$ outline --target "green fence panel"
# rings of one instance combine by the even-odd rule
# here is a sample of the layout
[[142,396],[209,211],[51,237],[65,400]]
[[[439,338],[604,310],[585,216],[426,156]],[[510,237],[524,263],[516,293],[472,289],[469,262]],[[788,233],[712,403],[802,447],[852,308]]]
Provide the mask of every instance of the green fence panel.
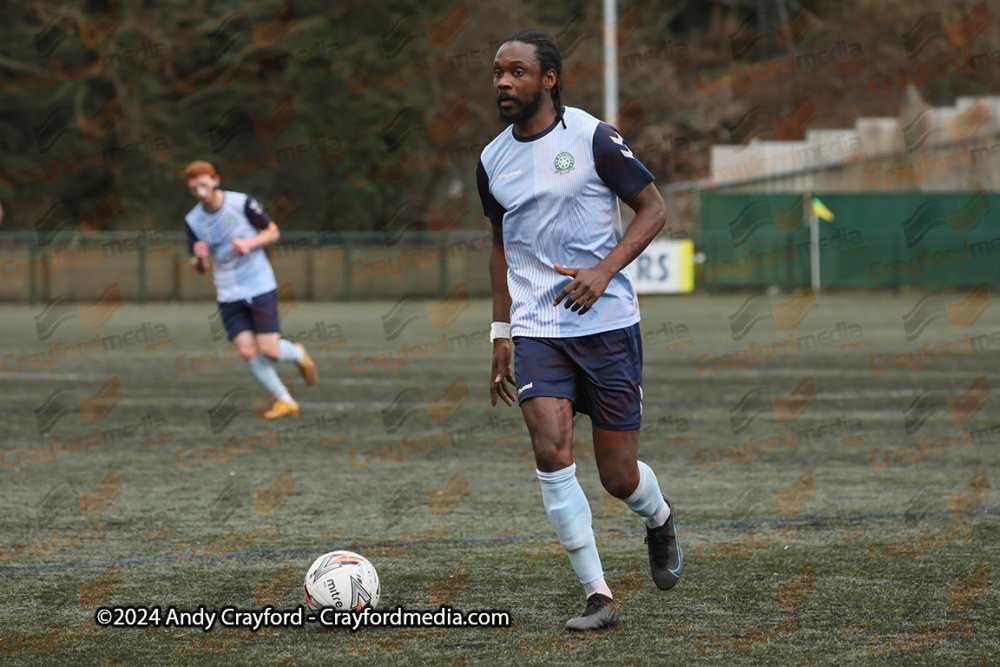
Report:
[[[969,286],[981,283],[1000,284],[1000,229],[992,209],[1000,204],[995,193],[977,192],[953,193],[815,194],[836,216],[833,222],[820,221],[820,276],[822,286],[873,288],[915,286],[928,288]],[[800,194],[702,194],[702,234],[705,262],[696,268],[697,285],[704,288],[761,288],[777,284],[789,289],[810,283],[811,270],[809,218],[803,214]]]

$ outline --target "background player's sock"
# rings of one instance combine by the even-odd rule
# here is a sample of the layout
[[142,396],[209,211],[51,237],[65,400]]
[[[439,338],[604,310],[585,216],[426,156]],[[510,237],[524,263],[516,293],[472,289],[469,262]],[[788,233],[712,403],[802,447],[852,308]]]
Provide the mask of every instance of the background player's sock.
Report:
[[302,349],[298,347],[286,339],[279,339],[279,352],[278,361],[301,363],[304,357],[304,353]]
[[288,403],[295,404],[287,389],[283,384],[273,366],[261,356],[258,355],[247,360],[247,364],[253,374],[257,379],[274,398]]
[[[573,464],[566,468],[555,472],[544,472],[536,470],[541,486],[544,507],[560,541],[566,551],[574,570],[583,584],[591,583],[603,578],[603,572],[592,529],[592,516],[590,506],[576,478],[576,465]],[[611,596],[609,590],[605,595]]]
[[655,473],[645,463],[637,461],[640,474],[639,484],[633,493],[625,501],[628,507],[637,514],[643,517],[648,528],[655,528],[661,526],[668,519],[670,512],[669,506],[664,501]]

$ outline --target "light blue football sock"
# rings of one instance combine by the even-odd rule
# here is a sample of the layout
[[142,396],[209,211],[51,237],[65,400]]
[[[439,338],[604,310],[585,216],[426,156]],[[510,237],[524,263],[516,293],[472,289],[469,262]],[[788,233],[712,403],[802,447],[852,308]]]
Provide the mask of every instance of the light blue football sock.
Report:
[[573,464],[566,468],[552,473],[536,470],[541,486],[544,507],[559,539],[566,551],[572,566],[580,581],[585,584],[604,576],[592,529],[592,516],[590,506],[576,478],[576,465]]
[[304,351],[286,339],[279,339],[279,350],[278,361],[301,363],[304,357]]
[[667,519],[670,513],[669,506],[665,503],[655,474],[649,466],[638,460],[640,476],[639,484],[633,493],[624,501],[633,512],[645,518],[646,526],[653,528],[661,526]]
[[252,373],[273,398],[287,402],[294,403],[287,389],[283,384],[273,366],[265,359],[260,354],[246,361],[247,365]]

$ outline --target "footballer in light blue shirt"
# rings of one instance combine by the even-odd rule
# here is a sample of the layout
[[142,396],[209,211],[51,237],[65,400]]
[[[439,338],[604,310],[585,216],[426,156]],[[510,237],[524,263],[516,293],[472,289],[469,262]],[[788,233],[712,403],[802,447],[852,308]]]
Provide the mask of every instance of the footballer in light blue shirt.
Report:
[[[477,183],[485,214],[492,222],[493,248],[489,266],[493,296],[494,343],[491,382],[491,402],[519,403],[532,441],[545,510],[588,597],[583,615],[567,621],[567,630],[594,630],[619,624],[619,611],[604,577],[593,534],[589,505],[575,475],[572,444],[574,411],[591,417],[596,461],[604,488],[645,520],[652,578],[660,589],[670,590],[679,580],[683,555],[677,543],[673,512],[651,468],[637,459],[642,402],[642,354],[637,297],[627,268],[665,225],[664,204],[651,175],[615,128],[583,111],[561,104],[562,60],[553,38],[537,30],[524,30],[505,38],[493,62],[493,84],[500,117],[509,126],[483,150],[477,168]],[[619,211],[619,198],[635,211],[634,219],[623,233]],[[511,376],[511,342],[515,366]]]
[[278,228],[255,199],[245,194],[219,189],[221,180],[211,162],[198,160],[188,165],[184,172],[190,193],[199,203],[187,214],[185,220],[192,265],[201,273],[207,272],[207,257],[213,256],[213,273],[220,315],[227,334],[251,372],[270,394],[275,403],[263,416],[268,419],[299,415],[299,407],[269,361],[290,361],[296,364],[307,384],[314,385],[318,378],[317,368],[303,346],[280,337],[277,286],[273,271],[263,248],[274,243],[280,235]]

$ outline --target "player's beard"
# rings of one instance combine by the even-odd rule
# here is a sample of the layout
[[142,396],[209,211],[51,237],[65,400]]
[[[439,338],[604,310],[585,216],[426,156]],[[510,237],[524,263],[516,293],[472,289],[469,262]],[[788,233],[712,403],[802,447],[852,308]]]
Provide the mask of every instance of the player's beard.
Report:
[[[526,123],[529,120],[538,112],[541,104],[541,91],[539,90],[526,102],[522,102],[522,100],[509,96],[497,99],[497,103],[500,120],[506,125],[514,124],[517,125]],[[517,111],[512,115],[506,115],[500,105],[500,103],[507,99],[513,100],[518,104]]]

